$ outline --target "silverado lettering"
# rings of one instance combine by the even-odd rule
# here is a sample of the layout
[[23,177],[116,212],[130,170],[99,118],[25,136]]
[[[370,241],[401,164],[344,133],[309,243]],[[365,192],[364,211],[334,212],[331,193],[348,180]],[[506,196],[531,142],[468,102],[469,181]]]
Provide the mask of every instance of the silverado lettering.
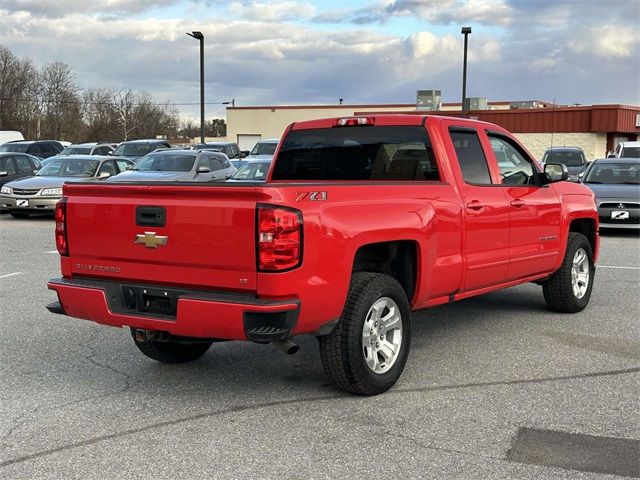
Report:
[[[61,262],[61,278],[49,280],[48,287],[56,292],[59,301],[48,306],[51,311],[112,326],[130,328],[135,343],[142,353],[160,362],[181,363],[198,359],[218,340],[242,340],[269,343],[291,354],[298,349],[291,339],[304,333],[317,336],[324,370],[338,388],[361,395],[380,394],[393,386],[404,368],[410,349],[412,312],[527,282],[539,284],[551,310],[568,313],[584,310],[590,299],[599,247],[598,216],[592,192],[584,185],[567,182],[566,166],[547,162],[543,170],[516,138],[499,126],[467,119],[436,116],[386,115],[305,121],[290,125],[279,144],[265,182],[242,185],[227,183],[67,183],[57,208],[55,236]],[[142,235],[135,219],[139,208],[161,208],[167,222]],[[117,263],[119,267],[94,265],[94,258]],[[121,267],[127,273],[118,278]]]

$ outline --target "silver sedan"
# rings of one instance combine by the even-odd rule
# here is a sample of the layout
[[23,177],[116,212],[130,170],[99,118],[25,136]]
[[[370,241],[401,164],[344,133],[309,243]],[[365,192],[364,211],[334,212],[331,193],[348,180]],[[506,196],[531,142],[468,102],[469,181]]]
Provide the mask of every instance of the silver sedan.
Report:
[[43,212],[53,213],[57,202],[62,196],[62,188],[65,182],[88,180],[104,180],[125,170],[134,164],[129,160],[107,156],[99,156],[80,155],[68,157],[58,157],[45,166],[34,176],[6,183],[0,190],[0,209],[7,210],[16,218],[23,218],[28,216],[32,213]]

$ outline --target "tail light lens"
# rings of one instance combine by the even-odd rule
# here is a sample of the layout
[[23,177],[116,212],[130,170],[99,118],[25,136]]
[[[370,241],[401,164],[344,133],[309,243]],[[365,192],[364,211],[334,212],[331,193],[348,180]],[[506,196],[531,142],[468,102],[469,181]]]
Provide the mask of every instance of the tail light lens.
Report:
[[68,256],[68,247],[66,231],[66,206],[67,198],[63,197],[56,203],[55,214],[55,231],[56,247],[60,255],[64,256]]
[[258,270],[272,272],[289,270],[297,267],[301,264],[302,256],[302,215],[300,211],[293,209],[271,206],[258,206],[257,248],[258,252]]

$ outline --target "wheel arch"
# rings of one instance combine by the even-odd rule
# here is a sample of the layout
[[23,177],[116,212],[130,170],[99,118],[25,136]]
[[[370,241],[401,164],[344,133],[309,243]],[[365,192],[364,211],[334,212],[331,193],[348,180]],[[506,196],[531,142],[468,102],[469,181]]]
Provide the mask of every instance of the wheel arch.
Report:
[[408,300],[411,305],[418,290],[419,272],[418,264],[419,260],[419,244],[414,240],[393,240],[366,244],[359,246],[355,254],[351,273],[360,272],[374,272],[386,274],[397,280],[405,291]]
[[577,218],[572,220],[569,226],[569,233],[573,232],[582,234],[586,237],[590,244],[593,254],[595,255],[597,251],[597,247],[596,222],[591,218]]

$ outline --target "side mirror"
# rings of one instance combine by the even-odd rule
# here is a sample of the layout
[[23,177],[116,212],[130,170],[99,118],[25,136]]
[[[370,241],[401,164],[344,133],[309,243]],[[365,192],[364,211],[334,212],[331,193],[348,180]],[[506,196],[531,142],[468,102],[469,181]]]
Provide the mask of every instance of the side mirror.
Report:
[[102,180],[111,177],[111,173],[107,172],[103,172],[98,175],[98,179]]
[[578,176],[578,182],[583,182],[584,178],[586,172],[581,172]]
[[197,174],[206,173],[210,173],[211,171],[209,167],[203,166],[199,166],[201,167],[198,167],[196,172]]
[[549,179],[550,183],[562,181],[566,181],[568,178],[568,170],[565,164],[558,163],[546,163],[544,166],[544,172]]
[[613,152],[608,152],[607,155],[606,159],[607,158],[615,158],[615,154]]
[[0,177],[3,177],[8,176],[8,172],[6,171],[0,171]]
[[225,179],[227,179],[227,180],[231,178],[232,176],[232,174],[228,173],[225,175]]
[[248,156],[250,153],[251,152],[244,150],[246,151],[241,151],[240,154],[240,158],[244,158]]
[[107,151],[107,155],[109,156],[113,156],[114,154],[114,152],[112,151]]

